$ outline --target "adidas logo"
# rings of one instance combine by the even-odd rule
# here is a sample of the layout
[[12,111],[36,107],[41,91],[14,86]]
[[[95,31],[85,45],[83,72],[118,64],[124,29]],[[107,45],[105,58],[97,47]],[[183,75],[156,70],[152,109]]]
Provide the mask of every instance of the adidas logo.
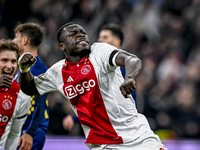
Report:
[[71,76],[70,75],[67,81],[68,82],[72,82],[73,80]]

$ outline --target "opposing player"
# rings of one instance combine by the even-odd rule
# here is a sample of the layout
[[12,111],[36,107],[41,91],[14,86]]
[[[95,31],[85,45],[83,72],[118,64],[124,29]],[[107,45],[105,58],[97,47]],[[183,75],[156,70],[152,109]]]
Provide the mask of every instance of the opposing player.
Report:
[[[31,106],[29,112],[28,111],[28,116],[24,124],[22,129],[21,136],[19,144],[21,144],[22,149],[24,145],[29,144],[33,145],[32,148],[34,150],[40,150],[43,148],[46,138],[46,132],[48,128],[49,122],[49,111],[48,106],[47,93],[42,96],[38,94],[36,95],[32,94],[34,95],[31,95]],[[38,48],[42,41],[44,36],[43,29],[39,24],[33,23],[25,23],[23,24],[19,24],[15,29],[15,37],[12,41],[19,45],[20,50],[20,55],[21,55],[26,52],[27,52],[31,53],[35,58],[36,56],[36,62],[30,69],[33,75],[37,76],[47,71],[47,67],[38,55]],[[19,73],[19,71],[15,77],[15,80],[18,80]],[[18,150],[20,147],[19,145]]]
[[[28,69],[34,64],[35,59],[32,55],[27,53],[20,57],[19,61],[20,71],[20,86],[25,93],[29,95],[41,93],[40,94],[57,91],[61,92],[71,103],[72,108],[77,115],[85,133],[86,139],[86,145],[92,150],[114,149],[119,150],[128,150],[132,149],[137,150],[165,150],[167,149],[161,142],[159,138],[150,128],[145,116],[137,112],[133,98],[129,95],[135,90],[135,79],[140,72],[142,67],[141,60],[136,56],[127,52],[105,43],[94,43],[91,47],[88,36],[84,28],[77,24],[73,23],[67,23],[58,30],[57,37],[60,49],[65,53],[66,57],[67,58],[58,62],[48,69],[46,73],[35,78]],[[122,77],[119,66],[125,67],[126,73],[125,78]]]
[[[19,85],[13,79],[14,74],[16,73],[17,67],[17,59],[19,55],[19,49],[17,45],[10,40],[5,40],[1,39],[0,42],[0,150],[4,144],[4,150],[15,150],[17,147],[21,131],[21,129],[26,119],[28,111],[29,111],[31,101],[30,96],[25,95],[20,89]],[[28,150],[32,147],[27,146]]]

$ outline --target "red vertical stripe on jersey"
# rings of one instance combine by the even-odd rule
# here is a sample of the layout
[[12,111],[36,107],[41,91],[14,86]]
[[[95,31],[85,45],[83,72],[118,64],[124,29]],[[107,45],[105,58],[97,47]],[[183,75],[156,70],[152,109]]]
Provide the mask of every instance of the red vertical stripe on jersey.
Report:
[[5,89],[0,89],[0,139],[1,137],[5,131],[5,129],[13,114],[15,107],[18,93],[20,89],[19,85],[14,81],[13,82],[10,88],[11,89],[3,88]]
[[[112,125],[110,121],[101,95],[100,92],[98,81],[96,76],[95,71],[89,59],[83,58],[80,62],[76,64],[70,63],[67,64],[67,66],[63,67],[62,72],[64,84],[63,89],[66,96],[69,97],[71,104],[75,106],[76,107],[80,123],[87,126],[91,129],[88,136],[86,140],[86,143],[98,144],[119,144],[123,143],[122,137],[117,135],[117,134]],[[69,78],[71,79],[72,78],[74,80],[69,80]]]

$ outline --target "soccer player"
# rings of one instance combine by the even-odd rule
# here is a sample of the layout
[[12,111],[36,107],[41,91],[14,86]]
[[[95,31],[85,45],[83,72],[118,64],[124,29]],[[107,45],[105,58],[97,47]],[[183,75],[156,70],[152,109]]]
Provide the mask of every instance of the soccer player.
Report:
[[[103,26],[102,27],[99,32],[99,35],[98,42],[102,42],[107,43],[114,46],[118,49],[121,49],[121,47],[123,43],[124,35],[123,37],[123,32],[121,26],[120,26],[116,24],[111,23]],[[75,116],[69,115],[67,115],[63,120],[63,125],[64,129],[68,130],[72,130],[71,129],[75,123],[75,121],[78,122],[78,120]],[[136,101],[136,88],[131,94],[135,101]],[[125,71],[124,67],[120,67],[123,76],[125,75]]]
[[[20,57],[19,61],[20,71],[20,87],[27,95],[38,94],[44,94],[50,92],[59,91],[69,100],[74,111],[77,115],[82,126],[86,137],[86,145],[92,150],[100,150],[107,149],[128,150],[132,149],[137,150],[165,150],[167,149],[161,142],[158,136],[151,130],[146,117],[137,111],[134,100],[130,95],[135,90],[135,79],[140,72],[142,67],[141,60],[136,56],[125,51],[105,43],[95,43],[91,45],[90,44],[88,36],[84,28],[78,24],[74,23],[67,23],[60,28],[57,33],[57,37],[60,49],[65,53],[66,58],[56,63],[48,69],[46,73],[35,78],[28,69],[34,64],[35,59],[31,54],[27,53]],[[126,73],[125,78],[122,77],[119,66],[125,67]]]
[[[21,132],[21,136],[19,144],[21,144],[22,149],[24,145],[29,144],[33,144],[32,149],[35,150],[40,150],[43,148],[46,138],[46,132],[48,128],[49,122],[49,112],[48,105],[47,94],[42,95],[42,96],[38,94],[32,95],[31,96],[31,105],[30,109],[28,113],[28,116],[24,124]],[[32,54],[36,59],[37,60],[35,64],[30,68],[30,70],[33,75],[37,76],[47,71],[47,67],[38,55],[38,48],[41,43],[43,39],[44,34],[43,29],[39,24],[33,23],[23,23],[25,24],[20,24],[16,27],[14,31],[15,33],[15,37],[12,41],[19,45],[20,50],[20,55],[21,55],[26,52],[28,52]],[[15,78],[15,80],[18,80],[19,72],[18,73]],[[19,145],[18,150],[20,147]]]
[[[15,150],[17,147],[21,131],[21,129],[26,119],[28,111],[29,111],[31,101],[30,96],[25,95],[20,89],[19,85],[18,84],[14,79],[13,81],[13,77],[16,72],[17,68],[17,59],[19,55],[19,49],[17,45],[10,40],[6,40],[2,39],[0,41],[0,150],[4,144],[4,150]],[[26,147],[29,148],[30,150],[30,147]]]

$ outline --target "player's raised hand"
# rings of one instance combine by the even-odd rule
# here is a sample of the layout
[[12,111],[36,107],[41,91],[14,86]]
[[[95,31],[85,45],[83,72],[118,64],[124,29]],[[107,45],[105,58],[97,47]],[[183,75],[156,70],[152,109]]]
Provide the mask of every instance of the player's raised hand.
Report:
[[35,64],[36,60],[36,58],[31,55],[32,54],[28,52],[26,53],[25,53],[21,56],[20,57],[18,61],[19,66],[20,70],[20,72],[24,73],[29,71],[31,66],[33,66]]
[[13,77],[8,75],[2,74],[0,77],[0,89],[5,88],[10,88],[10,85],[11,87]]
[[130,94],[135,90],[136,86],[135,80],[132,78],[126,78],[120,87],[121,92],[124,97],[126,98],[130,98],[131,97]]

